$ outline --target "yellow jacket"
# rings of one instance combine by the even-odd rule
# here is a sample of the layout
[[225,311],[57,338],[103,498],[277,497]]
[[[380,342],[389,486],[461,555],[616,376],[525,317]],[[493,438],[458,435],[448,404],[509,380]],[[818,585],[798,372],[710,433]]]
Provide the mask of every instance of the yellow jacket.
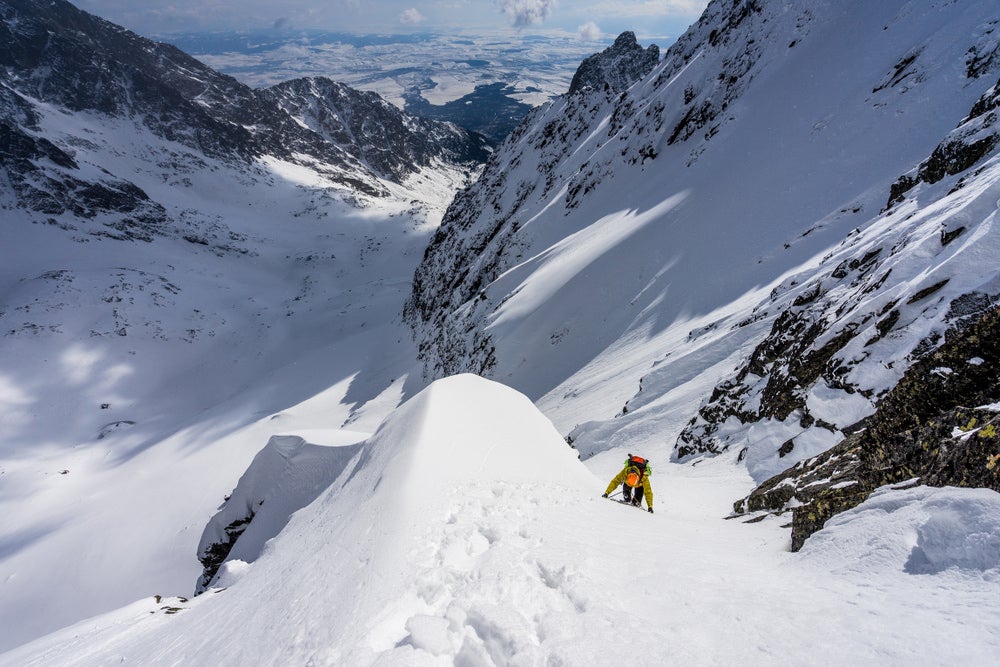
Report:
[[[647,471],[643,474],[641,482],[646,503],[649,508],[653,508],[653,494],[650,481],[651,471],[647,469]],[[618,486],[622,485],[625,481],[629,465],[626,465],[614,478],[609,484],[604,494],[610,494]]]

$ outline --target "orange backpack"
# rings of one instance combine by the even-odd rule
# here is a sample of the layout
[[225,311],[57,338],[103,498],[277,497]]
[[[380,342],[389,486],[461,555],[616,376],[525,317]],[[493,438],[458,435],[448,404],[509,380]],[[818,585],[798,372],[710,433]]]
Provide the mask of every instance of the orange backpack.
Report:
[[634,488],[642,485],[647,468],[647,460],[641,457],[630,455],[626,461],[627,470],[626,474],[625,483],[629,486]]

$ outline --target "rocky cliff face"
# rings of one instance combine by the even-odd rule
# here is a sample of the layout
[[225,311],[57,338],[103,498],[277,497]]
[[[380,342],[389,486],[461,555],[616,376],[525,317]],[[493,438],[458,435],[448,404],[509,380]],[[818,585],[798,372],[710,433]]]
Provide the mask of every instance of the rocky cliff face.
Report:
[[[570,95],[533,110],[488,163],[478,182],[456,195],[415,276],[413,293],[405,315],[419,333],[421,354],[429,376],[443,376],[467,370],[489,375],[495,362],[491,337],[476,325],[486,313],[484,288],[516,261],[530,244],[519,232],[530,212],[553,195],[566,198],[566,208],[574,208],[611,168],[604,160],[586,164],[587,170],[570,176],[560,173],[569,146],[581,141],[590,130],[595,118],[616,108],[617,93],[651,70],[658,58],[658,47],[639,48],[632,33],[624,33],[610,49],[587,60],[577,73]],[[649,154],[624,147],[623,152],[633,164],[646,160]],[[614,114],[619,125],[633,111]],[[565,177],[573,178],[568,190],[561,189]],[[622,128],[618,125],[608,130],[610,136]]]
[[90,219],[102,214],[110,220],[95,233],[109,238],[147,240],[162,232],[168,218],[164,208],[131,182],[106,175],[98,179],[89,179],[80,175],[80,166],[71,154],[43,136],[38,125],[39,119],[32,106],[26,99],[0,82],[0,173],[4,173],[9,190],[0,197],[0,207],[21,207],[45,216],[59,216],[66,214],[83,219]]
[[213,70],[169,45],[156,43],[86,13],[61,0],[6,0],[0,4],[0,62],[3,66],[2,84],[23,96],[62,107],[72,112],[93,111],[113,116],[133,116],[160,136],[178,141],[212,156],[247,158],[254,154],[249,130],[244,127],[260,119],[261,110],[252,90]]
[[[805,424],[816,421],[808,407],[807,391],[820,378],[830,387],[838,383],[847,391],[867,394],[878,409],[843,431],[849,436],[833,448],[763,482],[754,492],[734,505],[736,513],[794,511],[792,545],[796,550],[833,515],[856,506],[879,486],[905,484],[968,486],[1000,489],[996,463],[1000,455],[995,433],[1000,392],[996,373],[1000,288],[989,268],[980,290],[950,290],[951,274],[936,281],[932,272],[924,278],[927,286],[905,300],[897,298],[878,309],[853,308],[855,318],[861,312],[862,326],[848,326],[818,349],[813,336],[805,335],[803,342],[781,345],[803,331],[802,311],[786,310],[733,384],[721,385],[695,422],[682,435],[681,454],[693,453],[700,446],[714,446],[706,436],[724,415],[751,422],[761,414],[738,414],[747,390],[745,378],[754,369],[770,363],[773,371],[760,373],[776,386],[760,396],[761,413],[795,410]],[[938,245],[943,248],[963,242],[976,247],[993,215],[979,223],[961,210],[965,190],[985,188],[983,195],[993,197],[1000,143],[996,120],[998,82],[976,102],[963,122],[916,168],[893,184],[888,205],[904,207],[909,197],[926,196],[929,186],[949,178],[949,187],[941,205],[961,207],[939,229]],[[917,303],[922,315],[935,308],[934,299],[945,316],[915,345],[903,345],[911,365],[887,394],[879,395],[859,383],[850,383],[851,367],[864,359],[844,352],[860,335],[866,347],[876,347],[884,337],[906,340],[904,330],[920,322],[912,309]],[[861,292],[867,298],[881,290],[892,275],[892,266],[879,268],[881,247],[852,262],[841,264],[831,277],[854,270],[881,276]],[[818,301],[822,287],[817,284],[805,292]],[[794,437],[782,445],[789,452],[796,446]],[[811,331],[823,331],[821,327],[814,318]],[[892,247],[897,253],[905,246],[905,241]],[[835,433],[836,425],[820,424]],[[827,307],[827,322],[834,317]],[[848,310],[841,302],[838,313]]]
[[627,30],[617,37],[613,45],[600,53],[592,55],[583,61],[574,75],[569,90],[570,95],[587,88],[594,89],[608,88],[613,92],[621,92],[637,81],[645,77],[658,63],[660,54],[659,47],[654,44],[644,49],[639,45],[633,32]]

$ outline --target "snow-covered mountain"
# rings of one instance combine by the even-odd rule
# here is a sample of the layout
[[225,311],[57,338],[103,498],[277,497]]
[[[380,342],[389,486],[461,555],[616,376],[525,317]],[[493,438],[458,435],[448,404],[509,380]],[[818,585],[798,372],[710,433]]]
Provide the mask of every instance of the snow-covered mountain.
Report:
[[452,124],[433,121],[403,113],[373,92],[362,92],[324,78],[319,77],[288,81],[269,88],[264,92],[277,106],[331,144],[343,147],[359,161],[380,176],[398,182],[438,161],[448,164],[473,166],[485,161],[489,154],[489,144],[484,137],[473,135]]
[[620,94],[594,86],[537,109],[489,162],[481,179],[456,197],[418,270],[408,312],[430,378],[467,370],[489,376],[527,392],[585,456],[624,445],[680,459],[734,450],[759,482],[840,442],[899,380],[912,361],[938,346],[948,328],[993,305],[1000,294],[995,223],[998,180],[995,92],[1000,64],[996,10],[991,2],[714,2],[649,75]]
[[[170,45],[153,42],[79,10],[67,2],[9,1],[2,5],[5,74],[3,78],[5,115],[24,105],[17,98],[25,97],[72,111],[95,111],[115,117],[127,117],[156,135],[215,158],[244,161],[266,155],[315,168],[320,164],[328,176],[369,195],[387,195],[379,179],[398,180],[438,158],[471,162],[482,159],[483,141],[452,125],[418,119],[399,112],[376,95],[361,93],[320,79],[286,83],[270,91],[257,91],[213,70]],[[385,160],[389,143],[405,145],[394,166]],[[447,147],[435,145],[440,139]]]
[[[630,38],[587,61],[584,84],[533,113],[441,215],[482,143],[455,144],[448,131],[421,169],[418,120],[390,118],[391,110],[323,79],[302,79],[261,91],[235,91],[279,124],[234,122],[230,103],[185,97],[197,122],[230,126],[239,142],[199,148],[199,135],[128,113],[69,108],[14,84],[44,79],[45,69],[2,80],[11,154],[2,164],[22,185],[4,191],[4,225],[18,234],[2,251],[0,473],[0,619],[0,664],[588,664],[618,660],[634,637],[636,664],[985,663],[1000,650],[1000,495],[989,489],[933,488],[922,484],[996,487],[998,405],[997,290],[997,17],[991,2],[718,0],[659,63]],[[630,451],[652,459],[655,513],[639,512],[600,497]],[[23,8],[62,4],[1,3],[10,34],[30,35]],[[35,207],[31,193],[59,195],[50,213]]]
[[366,405],[390,386],[385,407],[373,408],[375,424],[399,400],[412,359],[408,337],[397,321],[414,267],[454,190],[475,173],[485,145],[454,126],[410,117],[378,99],[323,80],[300,80],[267,90],[253,90],[164,44],[156,44],[59,1],[2,0],[0,4],[0,496],[0,649],[132,600],[151,589],[189,591],[198,572],[197,543],[206,522],[271,433],[253,434],[256,424],[314,397],[298,429],[355,421],[364,428]]

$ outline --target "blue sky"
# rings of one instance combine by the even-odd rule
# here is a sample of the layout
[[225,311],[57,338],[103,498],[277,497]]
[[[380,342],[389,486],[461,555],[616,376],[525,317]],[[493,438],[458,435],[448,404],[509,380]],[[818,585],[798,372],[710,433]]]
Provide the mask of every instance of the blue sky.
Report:
[[273,27],[295,30],[318,29],[341,31],[389,33],[417,31],[533,32],[557,30],[580,34],[593,39],[615,35],[628,28],[640,35],[676,37],[701,14],[708,0],[141,0],[74,0],[79,7],[143,34],[152,35],[209,30],[254,29]]

